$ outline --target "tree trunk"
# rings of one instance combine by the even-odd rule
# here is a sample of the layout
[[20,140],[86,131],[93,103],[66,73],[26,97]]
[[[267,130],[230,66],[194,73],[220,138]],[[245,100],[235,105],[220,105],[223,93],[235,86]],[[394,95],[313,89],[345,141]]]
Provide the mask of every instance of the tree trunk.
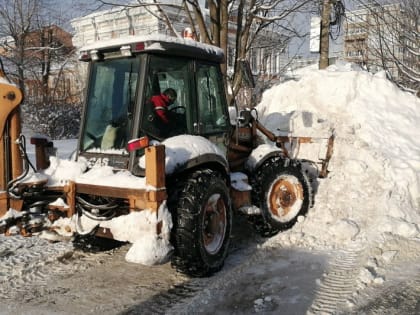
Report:
[[320,52],[319,69],[324,69],[328,67],[329,63],[329,39],[330,21],[331,5],[330,0],[323,0],[323,4],[321,24],[320,45]]
[[[228,1],[226,0],[221,0],[219,5],[220,7],[220,19],[221,23],[220,32],[220,48],[224,51],[226,58],[227,59],[228,54],[228,24],[229,20],[228,11]],[[222,71],[224,75],[224,79],[226,84],[227,65],[227,61],[226,59],[226,61],[222,66]]]

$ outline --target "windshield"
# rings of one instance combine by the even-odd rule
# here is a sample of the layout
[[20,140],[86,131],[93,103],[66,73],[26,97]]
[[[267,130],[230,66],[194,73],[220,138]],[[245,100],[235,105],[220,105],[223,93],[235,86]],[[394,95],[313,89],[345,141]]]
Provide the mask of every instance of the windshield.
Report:
[[93,63],[87,101],[83,134],[81,138],[81,151],[120,154],[128,154],[125,148],[130,135],[134,106],[135,94],[139,69],[139,59],[129,58],[131,59],[112,59]]

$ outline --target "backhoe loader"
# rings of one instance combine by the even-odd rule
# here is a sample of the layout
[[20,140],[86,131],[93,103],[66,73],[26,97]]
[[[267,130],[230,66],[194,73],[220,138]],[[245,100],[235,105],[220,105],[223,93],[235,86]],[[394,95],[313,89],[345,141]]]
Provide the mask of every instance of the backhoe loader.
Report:
[[[275,134],[260,123],[256,109],[239,110],[228,106],[220,65],[225,61],[222,49],[188,39],[160,36],[132,36],[95,43],[80,50],[80,58],[89,68],[82,122],[74,162],[85,161],[86,166],[78,176],[53,181],[51,177],[32,174],[29,178],[20,132],[18,107],[21,100],[21,92],[14,85],[0,79],[0,122],[2,143],[0,215],[11,209],[28,214],[47,216],[52,221],[61,217],[86,217],[93,221],[104,222],[146,210],[158,216],[160,207],[166,205],[172,220],[170,241],[174,249],[171,258],[172,265],[178,270],[193,276],[207,276],[221,269],[228,252],[234,212],[246,215],[262,235],[269,236],[293,226],[299,217],[305,214],[314,202],[312,187],[302,161],[290,154],[290,147],[316,142],[320,139]],[[176,102],[165,109],[172,123],[164,130],[158,122],[160,118],[150,101],[153,96],[160,95],[168,88],[174,89],[177,95]],[[46,152],[51,143],[44,139],[30,139],[36,148],[37,172],[45,175],[52,166]],[[322,140],[325,154],[319,161],[312,161],[312,165],[317,165],[319,177],[327,177],[327,167],[332,154],[334,134]],[[18,223],[5,220],[0,223],[5,233],[17,223],[21,233],[30,235],[41,229],[30,217]],[[110,176],[129,173],[131,177],[124,185],[116,181],[86,175],[99,168],[110,170]],[[89,233],[101,237],[116,238],[111,229],[100,227],[99,223]],[[158,220],[156,224],[157,236],[161,232],[162,222]]]

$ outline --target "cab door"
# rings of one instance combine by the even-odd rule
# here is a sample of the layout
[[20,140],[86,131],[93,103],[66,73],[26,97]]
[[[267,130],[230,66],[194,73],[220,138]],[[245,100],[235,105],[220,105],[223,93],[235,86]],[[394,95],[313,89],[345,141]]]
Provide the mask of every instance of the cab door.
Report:
[[215,143],[225,151],[226,151],[225,142],[229,128],[229,120],[228,111],[222,76],[219,65],[212,64],[201,62],[196,62],[196,88],[197,94],[196,98],[197,102],[197,120],[194,125],[196,133],[208,138]]

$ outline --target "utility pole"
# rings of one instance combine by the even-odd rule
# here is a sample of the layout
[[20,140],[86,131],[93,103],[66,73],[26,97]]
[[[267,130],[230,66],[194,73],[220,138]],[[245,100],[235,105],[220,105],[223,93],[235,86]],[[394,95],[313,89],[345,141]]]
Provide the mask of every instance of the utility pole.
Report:
[[336,0],[323,0],[323,4],[321,22],[320,46],[320,52],[319,69],[324,69],[328,67],[329,63],[329,38],[330,22],[331,6]]

